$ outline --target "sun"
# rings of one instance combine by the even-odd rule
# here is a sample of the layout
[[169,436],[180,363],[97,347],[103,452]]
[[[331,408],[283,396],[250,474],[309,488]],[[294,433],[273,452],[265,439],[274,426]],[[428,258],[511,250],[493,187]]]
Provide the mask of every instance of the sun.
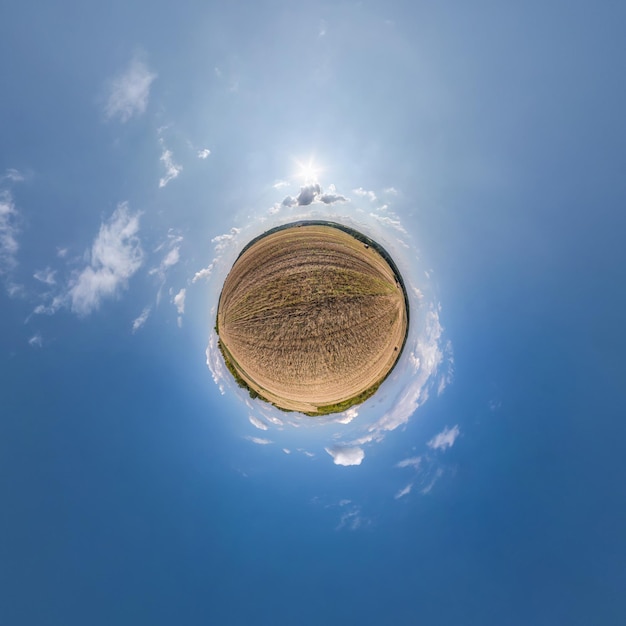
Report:
[[318,176],[324,169],[315,164],[312,157],[306,162],[295,159],[298,170],[295,176],[305,184],[318,183]]

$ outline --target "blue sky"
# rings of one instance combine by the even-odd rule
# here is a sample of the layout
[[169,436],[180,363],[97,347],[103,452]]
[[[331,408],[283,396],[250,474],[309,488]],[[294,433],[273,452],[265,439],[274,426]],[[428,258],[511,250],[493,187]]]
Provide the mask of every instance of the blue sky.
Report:
[[[0,598],[0,624],[388,624],[622,624],[626,616],[624,413],[626,162],[623,8],[616,3],[524,3],[294,2],[149,4],[114,2],[102,5],[22,3],[0,8],[0,312]],[[242,245],[274,224],[310,216],[339,220],[369,233],[392,253],[412,289],[412,334],[394,375],[371,401],[337,421],[316,425],[248,401],[221,371],[211,347],[213,314],[222,281]]]

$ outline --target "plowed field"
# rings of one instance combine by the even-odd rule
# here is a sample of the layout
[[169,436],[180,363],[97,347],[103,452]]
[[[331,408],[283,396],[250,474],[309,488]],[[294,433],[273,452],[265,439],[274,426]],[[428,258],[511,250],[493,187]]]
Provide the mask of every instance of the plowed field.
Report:
[[313,415],[344,410],[371,395],[391,370],[400,354],[407,331],[408,313],[405,295],[398,276],[376,248],[333,226],[305,223],[284,228],[255,240],[237,259],[225,281],[218,306],[217,326],[222,352],[229,368],[242,385],[282,409],[299,411]]

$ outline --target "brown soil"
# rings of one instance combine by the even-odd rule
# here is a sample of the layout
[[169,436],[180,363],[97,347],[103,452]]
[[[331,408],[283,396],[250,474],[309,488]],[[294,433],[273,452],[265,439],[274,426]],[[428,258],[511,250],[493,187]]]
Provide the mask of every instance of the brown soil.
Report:
[[368,390],[375,389],[391,370],[400,353],[407,332],[408,315],[403,291],[387,261],[371,246],[367,246],[349,234],[331,226],[301,225],[274,232],[256,241],[238,258],[225,281],[218,309],[217,326],[225,358],[249,388],[280,408],[310,413],[345,410],[347,401],[366,395]]

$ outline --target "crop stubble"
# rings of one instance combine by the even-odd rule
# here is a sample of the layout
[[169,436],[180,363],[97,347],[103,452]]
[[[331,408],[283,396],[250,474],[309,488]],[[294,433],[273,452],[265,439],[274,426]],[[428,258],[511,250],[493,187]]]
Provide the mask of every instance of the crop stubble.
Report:
[[331,226],[301,225],[274,232],[258,240],[237,259],[224,284],[218,309],[217,325],[224,355],[250,389],[280,408],[314,414],[326,407],[357,397],[380,383],[387,375],[397,360],[407,329],[408,319],[403,291],[387,261],[373,247],[365,245],[349,234]]

